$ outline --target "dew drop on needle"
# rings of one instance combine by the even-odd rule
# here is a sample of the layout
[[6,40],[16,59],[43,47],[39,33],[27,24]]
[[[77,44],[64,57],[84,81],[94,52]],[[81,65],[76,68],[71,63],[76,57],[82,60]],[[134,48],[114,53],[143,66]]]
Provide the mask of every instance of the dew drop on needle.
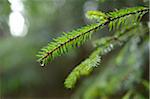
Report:
[[45,66],[44,62],[42,61],[40,61],[40,64],[42,67]]

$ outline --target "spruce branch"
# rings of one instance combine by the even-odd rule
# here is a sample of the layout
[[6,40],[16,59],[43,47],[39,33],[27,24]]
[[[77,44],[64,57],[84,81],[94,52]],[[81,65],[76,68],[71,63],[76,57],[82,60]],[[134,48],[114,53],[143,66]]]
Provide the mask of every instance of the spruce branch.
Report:
[[[64,53],[69,52],[67,51],[73,48],[78,47],[81,45],[91,37],[92,33],[99,29],[103,28],[105,25],[110,24],[111,24],[110,27],[114,27],[117,22],[117,20],[122,21],[118,23],[124,23],[122,22],[126,20],[120,20],[118,19],[122,19],[128,16],[130,16],[138,14],[137,16],[141,16],[149,11],[149,9],[144,7],[137,7],[133,8],[129,8],[125,10],[120,10],[105,14],[108,16],[107,20],[106,20],[89,25],[86,26],[81,28],[81,29],[74,30],[68,33],[64,33],[62,36],[55,39],[51,42],[46,47],[42,48],[40,52],[39,52],[37,56],[38,58],[38,62],[42,63],[41,64],[41,66],[43,66],[56,57],[62,55]],[[118,12],[118,16],[117,14]]]
[[[129,40],[134,36],[140,36],[141,34],[142,33],[137,33],[135,34],[136,31],[134,30],[137,30],[142,27],[143,31],[144,32],[148,31],[146,27],[143,27],[143,25],[139,23],[135,24],[134,24],[124,28],[120,30],[115,32],[115,35],[109,37],[105,37],[101,39],[95,40],[93,43],[94,47],[98,48],[89,56],[90,57],[86,59],[73,69],[72,71],[65,80],[64,84],[66,88],[73,88],[75,85],[78,79],[80,79],[80,77],[85,76],[91,73],[95,67],[97,67],[100,63],[100,61],[101,57],[114,49],[119,46],[120,46]],[[143,33],[142,35],[144,35]]]
[[66,88],[73,88],[75,85],[77,81],[81,76],[85,76],[90,74],[93,70],[93,69],[99,65],[101,60],[101,56],[99,55],[101,51],[99,48],[95,50],[89,57],[89,58],[86,59],[73,69],[73,70],[68,76],[65,80],[64,84]]
[[104,50],[104,51],[103,51],[103,54],[101,55],[106,54],[104,53],[108,51],[105,51],[105,50],[110,50],[110,51],[116,46],[120,46],[121,45],[129,39],[131,38],[129,37],[132,37],[135,33],[133,31],[141,26],[141,24],[140,23],[136,23],[136,24],[131,25],[127,27],[125,27],[122,29],[115,32],[113,36],[104,37],[94,41],[93,44],[94,47],[98,47]]
[[100,11],[92,10],[88,11],[87,11],[85,15],[86,17],[87,18],[91,20],[95,20],[99,22],[99,21],[103,21],[107,20],[107,15],[104,13]]

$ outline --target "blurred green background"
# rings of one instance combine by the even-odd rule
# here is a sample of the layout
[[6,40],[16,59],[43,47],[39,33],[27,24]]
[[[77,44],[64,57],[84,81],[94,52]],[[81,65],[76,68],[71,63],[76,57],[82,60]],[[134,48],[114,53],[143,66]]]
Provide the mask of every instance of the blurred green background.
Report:
[[[39,63],[36,62],[36,55],[39,50],[54,38],[60,36],[62,32],[66,32],[90,23],[85,17],[85,12],[88,10],[94,10],[109,11],[128,7],[132,7],[142,5],[148,5],[148,0],[0,0],[0,91],[1,99],[70,99],[73,93],[78,89],[80,82],[78,84],[75,89],[69,90],[64,88],[63,84],[64,80],[71,71],[73,67],[80,63],[84,58],[86,58],[91,51],[92,50],[90,41],[85,44],[81,47],[71,51],[67,54],[57,58],[48,65],[42,68]],[[108,34],[108,30],[104,29],[103,31],[99,31],[93,38],[94,39]],[[106,63],[107,63],[107,60],[102,60]]]

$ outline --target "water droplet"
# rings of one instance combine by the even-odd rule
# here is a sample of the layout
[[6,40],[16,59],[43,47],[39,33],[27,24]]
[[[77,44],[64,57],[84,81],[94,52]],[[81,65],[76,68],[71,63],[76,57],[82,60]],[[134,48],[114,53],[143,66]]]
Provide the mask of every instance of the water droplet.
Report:
[[107,53],[109,51],[106,49],[104,49],[104,53]]
[[45,66],[44,62],[42,61],[40,61],[40,64],[42,67]]
[[108,46],[107,51],[110,52],[111,50],[110,46],[109,48]]
[[40,65],[42,66],[42,67],[46,65],[44,63]]
[[114,48],[113,44],[110,44],[110,47],[113,48]]

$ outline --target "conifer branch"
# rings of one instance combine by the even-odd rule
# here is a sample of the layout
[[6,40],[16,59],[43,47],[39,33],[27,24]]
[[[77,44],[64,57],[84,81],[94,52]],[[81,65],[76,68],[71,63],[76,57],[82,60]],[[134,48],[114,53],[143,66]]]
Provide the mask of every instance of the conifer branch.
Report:
[[102,51],[98,48],[88,57],[90,58],[85,59],[82,63],[75,67],[73,70],[68,76],[65,80],[64,84],[66,88],[73,88],[77,81],[81,76],[85,76],[90,74],[93,70],[93,69],[99,65],[101,61],[101,56],[99,55],[101,52]]
[[[136,24],[129,26],[126,28],[126,27],[116,32],[115,31],[115,35],[108,37],[104,37],[106,38],[99,39],[93,42],[94,47],[98,48],[89,56],[90,57],[86,59],[73,69],[72,71],[65,80],[64,84],[66,88],[73,88],[75,85],[77,81],[80,77],[85,76],[91,73],[95,67],[96,67],[100,64],[101,58],[101,57],[114,49],[119,46],[120,46],[129,40],[130,40],[131,37],[136,36],[138,36],[142,33],[136,33],[136,35],[135,34],[135,30],[136,30],[141,27],[143,28],[143,32],[146,32],[147,30],[147,29],[143,27],[139,22],[138,24]],[[144,35],[143,33],[142,35]]]
[[[78,47],[79,46],[84,43],[84,42],[90,38],[93,32],[100,28],[103,28],[103,26],[114,22],[115,24],[115,20],[118,20],[125,17],[130,16],[137,14],[139,16],[144,13],[146,13],[150,10],[148,8],[142,7],[136,7],[134,8],[130,8],[116,11],[116,12],[107,13],[106,15],[108,16],[107,20],[102,21],[91,25],[88,25],[80,29],[74,30],[73,31],[68,33],[64,33],[62,36],[55,39],[54,40],[54,41],[49,43],[48,46],[44,47],[39,53],[38,55],[37,55],[39,59],[38,60],[41,64],[41,66],[43,66],[56,57],[62,55],[62,54],[67,52],[72,48]],[[118,12],[118,16],[117,14]],[[111,28],[111,25],[110,26]]]

